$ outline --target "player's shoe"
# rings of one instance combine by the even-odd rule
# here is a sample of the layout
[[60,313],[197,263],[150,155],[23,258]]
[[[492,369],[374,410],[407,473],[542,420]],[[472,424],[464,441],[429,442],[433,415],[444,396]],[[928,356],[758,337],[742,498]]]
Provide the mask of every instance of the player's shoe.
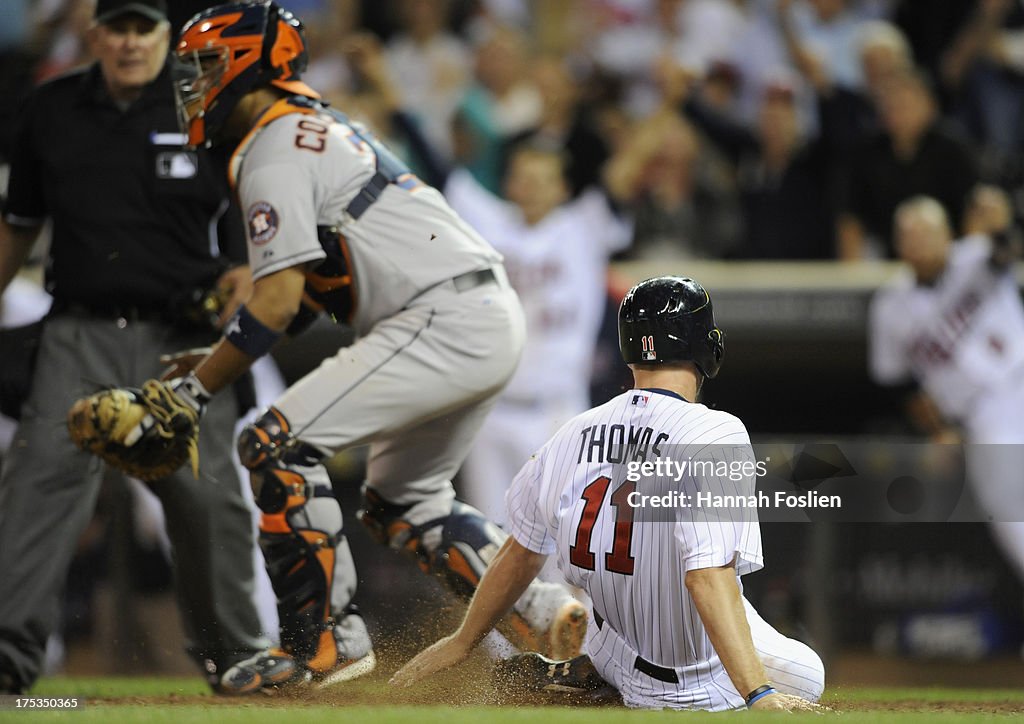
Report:
[[309,680],[309,674],[295,660],[291,655],[277,647],[258,653],[231,666],[214,686],[214,691],[219,694],[231,696],[247,695],[300,683]]
[[617,691],[600,677],[588,656],[581,655],[568,660],[554,660],[535,653],[522,653],[497,663],[492,674],[494,684],[500,691],[512,694],[543,694],[564,695],[594,703],[618,701],[620,697]]
[[[534,581],[515,607],[513,614],[527,626],[532,634],[532,648],[554,659],[559,660],[570,659],[580,654],[586,634],[588,619],[587,609],[561,584]],[[513,640],[521,648],[531,648],[523,645]]]
[[376,665],[376,659],[368,632],[363,618],[355,606],[350,605],[334,626],[333,632],[337,649],[337,660],[329,666],[319,671],[312,661],[308,665],[312,680],[317,688],[324,688],[354,679],[372,672]]

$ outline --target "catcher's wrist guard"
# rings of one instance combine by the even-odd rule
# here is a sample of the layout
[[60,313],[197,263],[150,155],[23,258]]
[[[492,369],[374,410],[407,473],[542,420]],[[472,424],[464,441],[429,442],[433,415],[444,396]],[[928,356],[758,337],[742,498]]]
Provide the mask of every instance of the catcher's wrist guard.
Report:
[[249,311],[247,307],[243,304],[225,327],[225,339],[247,355],[257,359],[268,353],[280,337],[281,333],[271,329],[264,324]]

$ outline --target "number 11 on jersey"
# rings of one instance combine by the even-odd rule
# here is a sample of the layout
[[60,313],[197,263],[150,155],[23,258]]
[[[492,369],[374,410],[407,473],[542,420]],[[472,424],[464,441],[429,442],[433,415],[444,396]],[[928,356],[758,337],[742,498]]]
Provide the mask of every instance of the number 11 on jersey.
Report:
[[[627,481],[614,490],[610,498],[610,504],[614,509],[615,520],[613,542],[611,551],[605,553],[604,563],[606,571],[628,575],[634,575],[634,558],[631,554],[633,527],[633,510],[627,501],[629,495],[636,490],[636,483]],[[577,567],[592,571],[595,570],[595,556],[591,549],[591,540],[594,526],[611,483],[610,478],[602,475],[585,487],[580,498],[586,502],[576,531],[574,544],[570,548],[570,562]]]

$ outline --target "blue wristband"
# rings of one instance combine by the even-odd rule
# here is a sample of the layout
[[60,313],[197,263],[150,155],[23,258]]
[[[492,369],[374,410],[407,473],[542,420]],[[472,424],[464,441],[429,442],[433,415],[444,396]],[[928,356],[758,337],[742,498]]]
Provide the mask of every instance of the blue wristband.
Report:
[[749,708],[759,700],[767,696],[778,693],[777,690],[770,686],[761,686],[749,695],[746,700],[746,706]]
[[282,334],[269,328],[252,315],[245,305],[242,305],[226,326],[224,335],[227,340],[248,356],[255,358],[259,358],[268,353]]

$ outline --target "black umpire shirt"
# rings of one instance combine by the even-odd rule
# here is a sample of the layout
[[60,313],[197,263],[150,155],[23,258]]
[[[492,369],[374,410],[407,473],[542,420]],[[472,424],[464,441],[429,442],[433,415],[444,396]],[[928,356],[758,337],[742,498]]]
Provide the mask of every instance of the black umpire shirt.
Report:
[[97,63],[88,68],[65,75],[40,86],[30,97],[21,114],[12,155],[8,195],[3,218],[12,225],[31,226],[52,218],[52,243],[46,277],[47,289],[56,297],[56,304],[74,304],[98,310],[132,307],[157,310],[192,289],[211,286],[227,265],[227,258],[245,261],[244,237],[236,212],[225,216],[229,195],[224,167],[207,152],[187,149],[177,121],[168,65],[133,104],[121,110],[109,96]]

